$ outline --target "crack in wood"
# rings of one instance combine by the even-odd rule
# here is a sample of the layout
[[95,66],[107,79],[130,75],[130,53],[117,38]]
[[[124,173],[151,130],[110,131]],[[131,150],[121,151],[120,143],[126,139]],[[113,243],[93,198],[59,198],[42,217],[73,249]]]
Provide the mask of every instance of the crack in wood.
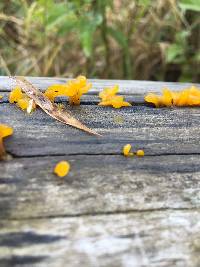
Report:
[[66,215],[61,214],[44,216],[26,217],[14,217],[10,218],[5,217],[1,217],[1,221],[26,221],[30,220],[32,221],[36,220],[51,219],[71,218],[88,217],[110,216],[126,215],[131,214],[136,214],[138,213],[142,215],[142,214],[158,212],[180,211],[191,211],[200,212],[200,208],[198,207],[186,208],[182,207],[174,208],[166,207],[162,207],[164,208],[158,208],[152,209],[154,208],[148,209],[141,209],[143,210],[137,209],[118,210],[103,212],[83,213],[71,214],[64,214]]
[[[6,152],[14,159],[38,158],[39,161],[39,158],[43,158],[54,157],[52,158],[63,156],[85,156],[120,156],[124,157],[122,153],[121,152],[117,153],[78,153],[63,153],[47,154],[43,154],[25,155],[27,154],[19,155],[15,154],[8,151]],[[193,156],[200,155],[200,152],[195,152],[197,153],[169,153],[151,154],[145,154],[145,157],[156,157],[167,156]],[[130,159],[133,157],[127,157]],[[134,156],[136,156],[135,154]],[[10,159],[9,160],[10,162]]]

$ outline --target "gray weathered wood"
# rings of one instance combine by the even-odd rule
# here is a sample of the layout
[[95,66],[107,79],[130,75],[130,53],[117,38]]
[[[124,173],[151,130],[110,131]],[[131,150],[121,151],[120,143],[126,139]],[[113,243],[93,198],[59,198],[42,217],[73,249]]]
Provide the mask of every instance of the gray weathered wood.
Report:
[[[53,267],[77,266],[98,267],[173,267],[199,267],[200,259],[200,220],[200,108],[166,108],[156,109],[144,103],[144,95],[150,91],[160,93],[163,87],[179,90],[192,84],[131,81],[92,80],[93,87],[89,94],[84,96],[80,107],[66,107],[85,124],[103,134],[102,138],[94,137],[55,121],[38,109],[31,115],[26,114],[13,105],[8,103],[8,94],[12,85],[7,77],[0,77],[0,92],[4,97],[0,102],[0,123],[6,123],[14,127],[14,135],[5,140],[6,148],[13,158],[0,163],[0,266]],[[118,110],[107,107],[99,107],[97,94],[102,88],[116,84],[120,84],[120,93],[135,106]],[[54,165],[61,160],[68,160],[72,166],[69,175],[63,179],[56,177],[53,173]],[[128,143],[133,144],[133,150],[145,149],[145,158],[126,158],[121,155],[122,146]],[[31,81],[42,90],[54,83],[63,83],[66,79],[54,78],[30,78]],[[57,101],[66,101],[63,98]]]
[[[12,218],[14,219],[65,216],[70,216],[88,214],[97,214],[146,210],[169,209],[181,209],[200,208],[200,159],[199,155],[191,156],[187,155],[153,156],[147,156],[143,158],[125,158],[122,156],[110,155],[82,156],[74,156],[50,157],[40,157],[15,159],[0,164],[0,171],[1,175],[0,182],[0,207],[1,211],[0,218]],[[53,173],[53,169],[56,163],[61,160],[68,160],[71,165],[71,170],[67,177],[63,179],[56,177]]]
[[[194,84],[190,83],[185,83],[163,82],[144,81],[120,80],[103,80],[91,79],[88,81],[91,81],[93,86],[92,87],[89,92],[89,94],[92,94],[97,93],[103,89],[105,87],[109,87],[118,84],[121,92],[124,94],[139,94],[139,95],[143,94],[143,95],[150,91],[153,92],[158,92],[160,93],[162,88],[168,87],[175,90],[179,90],[190,86]],[[36,86],[40,89],[43,90],[47,88],[49,86],[53,84],[58,84],[65,83],[68,79],[63,78],[37,77],[28,77],[29,80]],[[4,91],[10,91],[13,86],[15,86],[15,84],[6,76],[1,76],[0,79],[1,90]],[[199,86],[199,84],[196,85]]]
[[88,105],[77,107],[71,109],[75,117],[79,119],[88,126],[104,135],[100,138],[89,135],[71,127],[66,126],[59,122],[57,122],[39,109],[31,115],[26,114],[13,105],[1,104],[0,106],[1,122],[6,123],[10,123],[14,126],[15,133],[12,137],[6,140],[6,144],[8,151],[14,155],[19,156],[51,155],[70,154],[120,154],[123,146],[128,143],[132,144],[134,149],[144,148],[146,155],[175,154],[200,154],[200,149],[199,145],[200,137],[200,108],[192,108],[172,109],[166,108],[158,109],[142,106],[135,106],[118,110],[106,107],[99,107],[95,105]]
[[2,220],[0,223],[0,266],[53,267],[57,266],[62,267],[76,267],[83,266],[92,267],[96,266],[101,267],[130,267],[164,267],[170,267],[174,266],[187,267],[199,267],[200,257],[200,213],[197,211],[169,211],[141,212],[135,213],[78,217],[70,218],[57,218],[49,219],[14,221]]

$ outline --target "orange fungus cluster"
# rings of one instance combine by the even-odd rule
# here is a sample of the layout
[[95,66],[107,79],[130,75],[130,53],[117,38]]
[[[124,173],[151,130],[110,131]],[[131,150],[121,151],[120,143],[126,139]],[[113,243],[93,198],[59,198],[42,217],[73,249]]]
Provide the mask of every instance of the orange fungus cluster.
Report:
[[100,101],[99,105],[104,106],[111,106],[115,108],[119,108],[124,107],[131,106],[131,104],[127,102],[124,101],[124,97],[123,96],[119,96],[115,95],[117,94],[119,90],[119,86],[117,85],[113,86],[115,87],[109,88],[105,88],[101,93],[100,91],[99,96],[101,99],[101,103]]
[[178,92],[176,91],[170,91],[172,90],[165,88],[164,90],[163,88],[162,94],[161,96],[154,94],[151,93],[146,95],[145,97],[145,101],[151,103],[153,103],[156,107],[160,107],[164,106],[168,107],[175,106],[180,106],[178,107],[185,106],[200,106],[200,89],[195,86],[191,86],[191,87],[184,89],[183,90]]
[[80,99],[82,95],[88,92],[92,85],[90,82],[89,84],[85,76],[78,76],[76,79],[68,81],[66,84],[59,84],[50,86],[45,92],[45,95],[53,102],[57,96],[64,96],[69,97],[69,101],[71,105],[80,105]]
[[24,93],[22,91],[20,87],[15,87],[11,92],[9,95],[9,102],[12,103],[16,103],[17,106],[23,110],[28,110],[28,109],[30,105],[30,103],[32,103],[32,107],[31,111],[36,108],[35,104],[31,102],[31,99]]

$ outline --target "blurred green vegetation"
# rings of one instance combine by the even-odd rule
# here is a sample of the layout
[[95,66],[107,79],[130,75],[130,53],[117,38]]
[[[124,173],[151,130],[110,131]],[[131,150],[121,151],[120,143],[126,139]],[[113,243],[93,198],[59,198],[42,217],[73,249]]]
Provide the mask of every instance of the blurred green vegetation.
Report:
[[69,77],[84,74],[90,77],[104,78],[179,81],[189,81],[198,82],[200,75],[199,65],[200,59],[200,0],[151,0],[76,0],[72,1],[40,0],[31,1],[27,0],[9,0],[0,2],[0,75],[8,75],[13,74],[39,76],[62,76]]

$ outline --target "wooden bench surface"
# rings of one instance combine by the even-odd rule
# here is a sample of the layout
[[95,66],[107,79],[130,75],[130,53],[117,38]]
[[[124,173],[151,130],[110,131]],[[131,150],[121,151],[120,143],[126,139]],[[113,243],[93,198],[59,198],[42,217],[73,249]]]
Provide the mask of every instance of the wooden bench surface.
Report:
[[[160,92],[163,87],[178,90],[189,86],[190,84],[132,81],[92,80],[93,86],[89,94],[84,96],[80,107],[66,107],[80,120],[104,136],[96,137],[57,122],[38,108],[32,115],[25,114],[14,105],[9,104],[7,96],[13,85],[7,77],[0,77],[0,94],[4,96],[0,103],[0,123],[6,123],[14,128],[14,135],[5,140],[6,149],[12,156],[12,160],[0,162],[0,266],[53,267],[95,266],[102,267],[169,267],[200,267],[200,118],[200,108],[155,108],[144,103],[144,95],[148,92]],[[97,94],[103,87],[119,84],[121,93],[134,106],[117,110],[109,107],[96,106],[99,101]],[[72,166],[68,176],[63,179],[57,177],[51,172],[59,160],[68,160]],[[32,83],[42,90],[51,84],[62,83],[66,79],[52,78],[28,78]],[[122,147],[128,143],[132,144],[133,150],[141,149],[145,150],[145,157],[124,158],[121,154]]]

